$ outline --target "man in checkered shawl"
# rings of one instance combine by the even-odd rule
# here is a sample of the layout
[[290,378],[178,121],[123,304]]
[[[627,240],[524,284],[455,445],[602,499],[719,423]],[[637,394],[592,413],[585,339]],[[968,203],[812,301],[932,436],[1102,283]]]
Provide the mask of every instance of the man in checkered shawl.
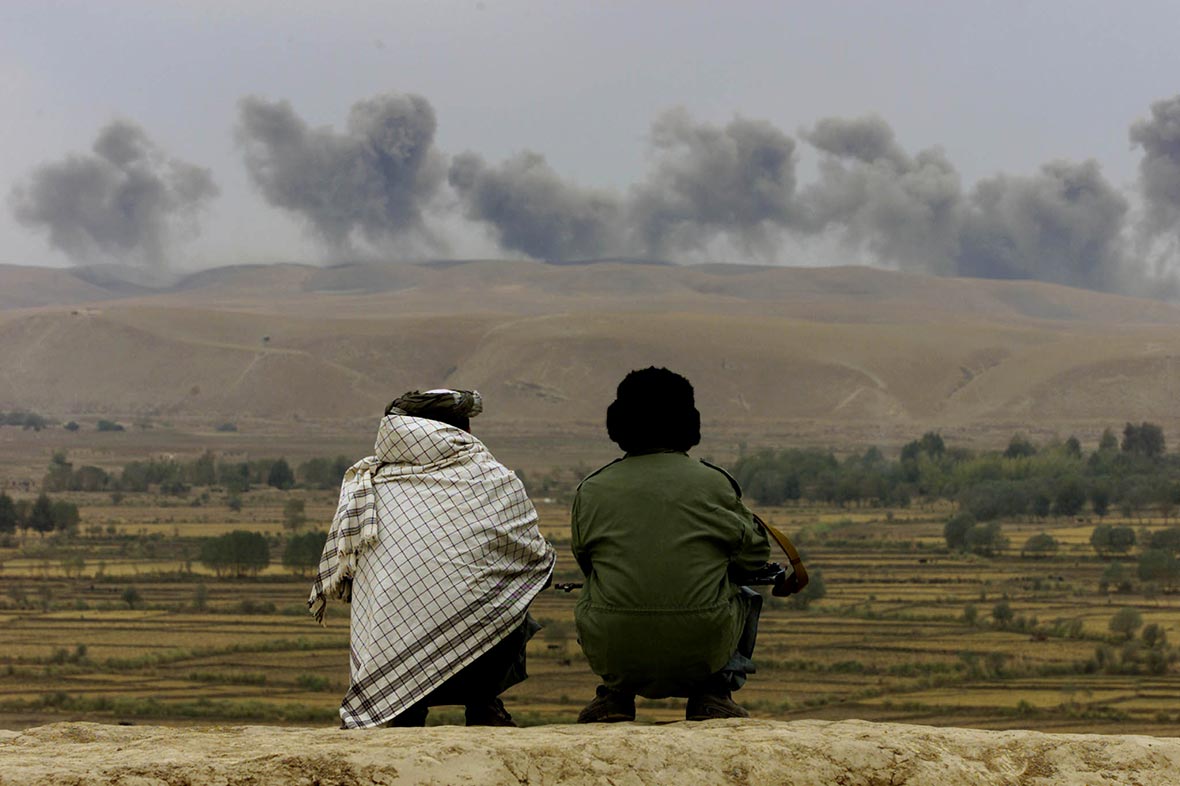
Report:
[[554,548],[539,534],[536,512],[517,476],[498,462],[469,430],[470,418],[483,410],[479,392],[447,389],[408,393],[391,403],[379,425],[374,455],[360,461],[345,472],[339,502],[308,604],[321,624],[327,597],[351,602],[350,685],[340,708],[343,728],[424,725],[430,705],[464,704],[467,725],[515,725],[497,695],[525,678],[525,645],[539,626],[527,613],[530,603],[550,581],[555,559]]

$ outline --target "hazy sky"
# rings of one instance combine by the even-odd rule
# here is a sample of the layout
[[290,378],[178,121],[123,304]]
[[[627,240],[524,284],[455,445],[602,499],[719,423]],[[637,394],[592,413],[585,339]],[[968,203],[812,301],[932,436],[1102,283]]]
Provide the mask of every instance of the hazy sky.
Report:
[[[175,246],[173,265],[319,259],[327,256],[296,216],[268,204],[248,172],[234,131],[241,121],[240,99],[286,100],[307,126],[344,129],[354,103],[390,92],[427,98],[437,120],[434,147],[449,157],[471,150],[493,167],[523,150],[540,152],[559,176],[584,187],[625,191],[650,169],[652,123],[671,107],[683,107],[696,123],[723,127],[736,117],[766,121],[796,140],[822,118],[880,115],[908,153],[939,145],[962,179],[963,190],[995,174],[1032,175],[1047,161],[1095,159],[1115,189],[1132,189],[1142,154],[1128,140],[1129,125],[1149,115],[1151,104],[1180,94],[1180,2],[1141,0],[1133,2],[727,2],[434,2],[253,0],[58,2],[51,0],[9,0],[0,5],[0,100],[4,104],[0,189],[6,196],[39,165],[90,152],[100,131],[118,119],[139,126],[162,156],[209,169],[218,194],[207,188],[176,199],[200,211],[200,229]],[[64,266],[68,258],[6,208],[0,212],[0,262]],[[487,233],[465,226],[450,241],[454,255],[481,253],[495,248]],[[816,176],[816,149],[799,144],[797,177],[802,186]],[[784,249],[778,261],[803,262]]]

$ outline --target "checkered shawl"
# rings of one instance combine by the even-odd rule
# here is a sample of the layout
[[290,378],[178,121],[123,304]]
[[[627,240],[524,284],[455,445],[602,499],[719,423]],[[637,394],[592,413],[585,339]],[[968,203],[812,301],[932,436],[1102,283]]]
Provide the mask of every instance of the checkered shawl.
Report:
[[374,456],[362,460],[346,471],[336,512],[308,604],[321,623],[327,597],[351,600],[351,682],[340,711],[345,727],[379,726],[412,705],[499,642],[520,623],[533,598],[543,589],[553,570],[555,552],[539,533],[536,513],[517,476],[494,459],[477,437],[440,422],[394,414],[381,419]]

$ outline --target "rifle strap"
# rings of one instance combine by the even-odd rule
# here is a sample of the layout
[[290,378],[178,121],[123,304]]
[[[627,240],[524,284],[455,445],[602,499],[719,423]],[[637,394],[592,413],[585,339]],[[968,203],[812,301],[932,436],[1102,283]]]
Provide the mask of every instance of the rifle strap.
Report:
[[799,553],[786,534],[762,520],[757,514],[753,514],[754,521],[764,529],[772,540],[774,540],[787,557],[796,577],[798,589],[802,589],[808,582],[809,578]]

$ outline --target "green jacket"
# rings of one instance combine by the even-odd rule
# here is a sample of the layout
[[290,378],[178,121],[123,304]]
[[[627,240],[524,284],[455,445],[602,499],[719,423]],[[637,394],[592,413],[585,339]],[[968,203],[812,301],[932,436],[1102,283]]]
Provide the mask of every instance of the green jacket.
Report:
[[579,485],[572,509],[572,551],[586,578],[574,612],[580,642],[592,668],[607,686],[653,698],[689,694],[705,678],[721,669],[734,652],[744,623],[745,609],[738,586],[729,579],[729,569],[752,570],[766,563],[770,553],[768,539],[741,500],[737,484],[725,471],[677,451],[625,456],[590,475]]

